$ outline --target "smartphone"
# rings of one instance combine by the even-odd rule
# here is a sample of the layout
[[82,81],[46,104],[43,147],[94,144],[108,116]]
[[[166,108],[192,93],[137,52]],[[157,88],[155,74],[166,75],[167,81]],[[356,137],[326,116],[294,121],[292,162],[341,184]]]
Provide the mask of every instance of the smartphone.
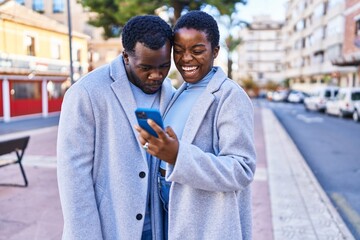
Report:
[[136,116],[139,126],[147,131],[147,132],[156,137],[158,137],[157,133],[153,130],[151,126],[147,123],[147,119],[152,119],[158,125],[163,129],[164,129],[162,118],[160,113],[157,109],[147,108],[137,108],[135,111]]

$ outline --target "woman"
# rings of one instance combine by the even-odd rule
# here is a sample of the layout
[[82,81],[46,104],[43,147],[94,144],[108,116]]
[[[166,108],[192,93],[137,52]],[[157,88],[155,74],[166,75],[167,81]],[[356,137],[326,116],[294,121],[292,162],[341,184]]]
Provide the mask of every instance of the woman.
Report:
[[[234,82],[228,78],[221,68],[212,66],[219,51],[219,33],[217,24],[213,17],[202,11],[190,11],[179,19],[174,28],[174,61],[185,82],[179,89],[170,103],[164,115],[164,123],[167,127],[165,131],[149,119],[149,124],[158,133],[158,138],[152,136],[138,126],[139,140],[145,147],[145,151],[167,163],[161,172],[169,183],[165,185],[162,180],[161,196],[164,200],[164,207],[168,215],[168,239],[222,239],[251,239],[251,211],[250,184],[253,179],[255,168],[255,152],[253,134],[253,108],[250,100],[244,91]],[[168,197],[166,186],[170,187]]]

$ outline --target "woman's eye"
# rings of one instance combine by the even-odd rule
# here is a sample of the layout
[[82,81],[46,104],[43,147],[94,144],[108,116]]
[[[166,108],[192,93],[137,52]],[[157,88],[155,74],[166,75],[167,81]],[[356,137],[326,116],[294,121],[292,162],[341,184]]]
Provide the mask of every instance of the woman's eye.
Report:
[[193,51],[193,54],[197,54],[195,55],[201,54],[205,51],[202,50],[197,50],[199,51]]

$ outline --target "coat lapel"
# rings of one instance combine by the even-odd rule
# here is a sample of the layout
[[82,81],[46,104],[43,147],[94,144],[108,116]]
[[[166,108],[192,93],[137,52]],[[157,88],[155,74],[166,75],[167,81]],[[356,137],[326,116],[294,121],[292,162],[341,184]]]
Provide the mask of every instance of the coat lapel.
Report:
[[[137,107],[136,101],[133,95],[130,84],[127,77],[124,65],[122,55],[110,63],[110,75],[114,82],[111,85],[111,87],[119,101],[120,105],[121,105],[132,128],[132,131],[137,139],[138,133],[133,126],[138,123],[136,118],[135,111]],[[165,80],[162,86],[160,98],[160,112],[163,114],[173,94],[174,90],[169,79],[165,79]],[[145,160],[146,160],[146,151],[141,151]],[[138,140],[139,147],[142,148],[140,143]]]
[[[135,114],[135,110],[137,107],[135,99],[132,92],[130,84],[127,77],[122,56],[116,59],[110,63],[110,76],[114,81],[111,85],[111,87],[119,101],[120,104],[124,110],[126,116],[132,128],[133,133],[137,140],[138,133],[133,126],[138,123]],[[141,151],[144,159],[146,160],[146,151]],[[142,147],[139,141],[137,141],[141,149]]]
[[190,113],[185,126],[182,137],[182,140],[185,140],[187,142],[192,143],[195,137],[208,110],[212,104],[215,99],[214,92],[218,91],[221,85],[227,78],[226,74],[220,69],[222,68],[217,68],[217,71],[209,83],[202,95],[198,99],[196,103],[193,107]]

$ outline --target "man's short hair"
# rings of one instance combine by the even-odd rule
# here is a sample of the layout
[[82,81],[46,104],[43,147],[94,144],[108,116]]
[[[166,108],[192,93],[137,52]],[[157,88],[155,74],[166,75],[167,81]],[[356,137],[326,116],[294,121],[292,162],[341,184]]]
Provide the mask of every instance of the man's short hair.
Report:
[[155,50],[157,50],[164,46],[168,39],[172,45],[172,37],[173,35],[171,27],[164,20],[157,16],[153,15],[145,15],[143,16],[136,16],[130,19],[125,25],[122,31],[122,40],[123,48],[130,54],[134,53],[134,49],[137,42],[144,44],[148,48]]
[[207,40],[211,43],[212,49],[213,49],[219,45],[219,40],[220,36],[218,26],[216,20],[210,15],[205,12],[196,10],[192,11],[190,11],[184,15],[180,17],[174,27],[174,33],[178,30],[182,28],[195,29],[199,31],[205,32],[207,36]]

